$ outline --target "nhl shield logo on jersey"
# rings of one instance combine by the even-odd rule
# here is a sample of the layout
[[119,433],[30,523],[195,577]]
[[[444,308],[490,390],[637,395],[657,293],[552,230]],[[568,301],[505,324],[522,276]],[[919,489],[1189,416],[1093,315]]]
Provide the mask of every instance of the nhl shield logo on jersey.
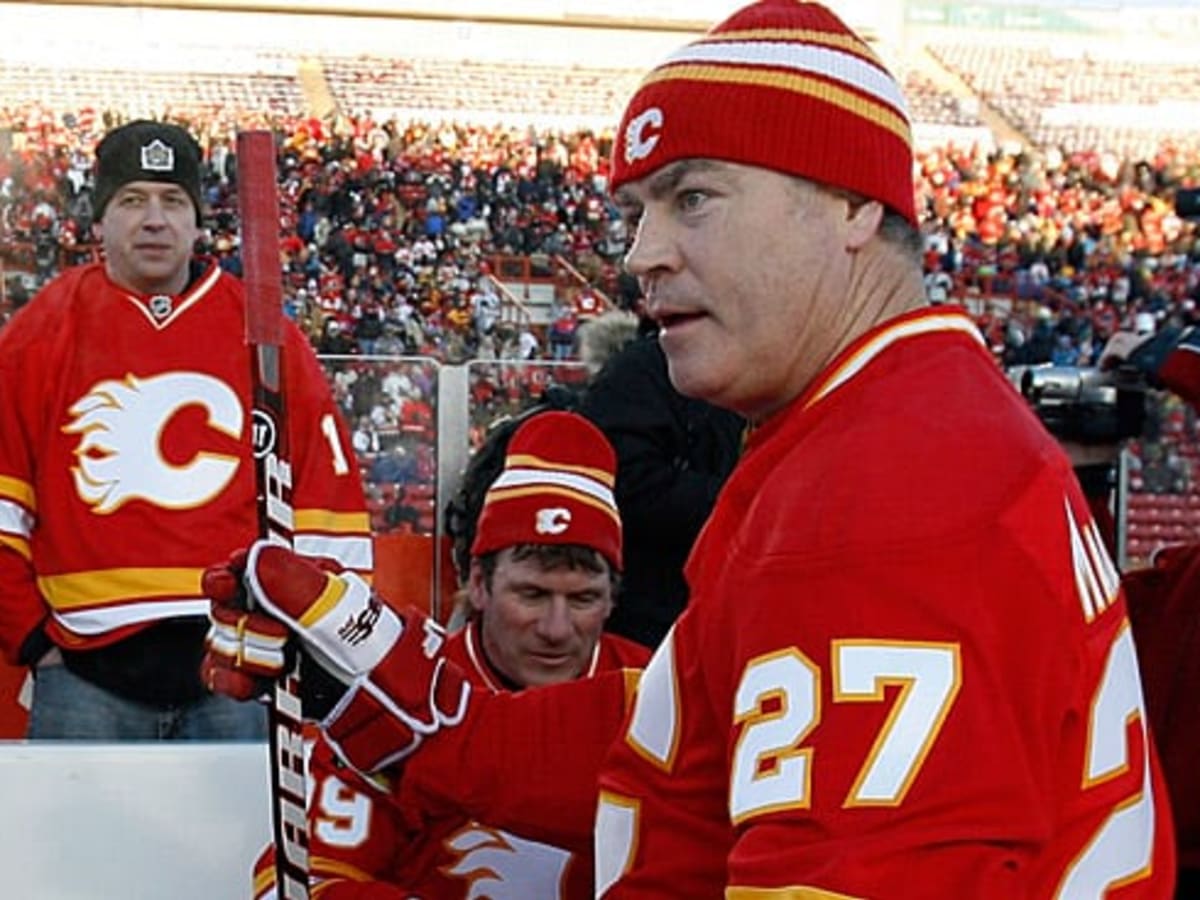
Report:
[[169,295],[159,294],[150,298],[148,305],[151,313],[156,320],[161,320],[167,318],[173,310],[174,306],[173,299]]
[[162,140],[157,138],[149,143],[142,146],[140,151],[141,167],[144,171],[159,172],[173,172],[175,165],[174,150]]

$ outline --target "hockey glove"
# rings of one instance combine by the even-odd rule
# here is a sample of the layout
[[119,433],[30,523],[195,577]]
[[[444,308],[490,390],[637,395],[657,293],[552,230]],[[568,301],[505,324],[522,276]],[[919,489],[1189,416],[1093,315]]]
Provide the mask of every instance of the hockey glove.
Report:
[[263,633],[257,622],[265,613],[300,638],[304,650],[327,672],[349,688],[321,725],[334,749],[361,772],[372,772],[404,757],[439,728],[458,724],[465,714],[470,688],[460,670],[439,655],[445,634],[438,625],[413,607],[398,612],[389,607],[355,573],[332,574],[285,548],[260,540],[251,547],[245,563],[244,580],[249,597],[255,634]]
[[243,700],[268,697],[272,683],[287,671],[289,662],[285,654],[288,635],[287,628],[270,616],[247,611],[242,579],[247,555],[245,550],[234,553],[227,562],[211,566],[202,574],[202,589],[212,602],[210,609],[210,626],[205,643],[205,654],[201,666],[201,677],[208,690]]

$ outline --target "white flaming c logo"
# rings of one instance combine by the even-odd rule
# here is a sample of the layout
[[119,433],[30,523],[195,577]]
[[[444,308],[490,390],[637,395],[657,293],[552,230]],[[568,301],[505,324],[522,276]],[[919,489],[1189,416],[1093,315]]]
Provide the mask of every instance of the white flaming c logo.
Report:
[[73,420],[62,428],[65,433],[83,435],[75,452],[77,463],[72,468],[77,494],[99,514],[110,514],[131,500],[140,499],[168,509],[191,508],[208,502],[228,485],[240,464],[239,457],[202,451],[183,464],[175,465],[164,459],[159,442],[169,422],[184,406],[199,405],[206,411],[208,426],[240,439],[244,420],[243,408],[235,392],[224,382],[205,374],[184,371],[140,379],[130,373],[122,380],[100,381],[69,408]]

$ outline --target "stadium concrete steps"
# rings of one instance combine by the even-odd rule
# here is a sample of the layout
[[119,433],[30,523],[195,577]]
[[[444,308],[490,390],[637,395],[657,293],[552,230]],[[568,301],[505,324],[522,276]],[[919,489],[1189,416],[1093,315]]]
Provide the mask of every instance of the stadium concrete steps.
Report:
[[326,118],[337,111],[337,103],[320,62],[312,59],[302,59],[297,65],[297,78],[304,100],[308,114],[317,118]]
[[919,50],[909,52],[907,59],[910,66],[930,78],[936,86],[957,97],[972,98],[978,103],[978,113],[981,120],[995,135],[997,143],[1001,145],[1014,142],[1028,146],[1032,141],[974,91],[963,79],[947,68],[922,46]]

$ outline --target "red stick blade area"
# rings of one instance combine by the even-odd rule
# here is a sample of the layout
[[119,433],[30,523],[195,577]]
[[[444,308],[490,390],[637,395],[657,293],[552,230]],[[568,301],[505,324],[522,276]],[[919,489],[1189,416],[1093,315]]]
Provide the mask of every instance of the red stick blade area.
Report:
[[276,174],[276,154],[274,136],[269,130],[241,131],[237,136],[238,203],[241,228],[241,255],[247,303],[246,324],[246,339],[249,344],[279,346],[282,342],[282,297],[279,229],[280,222]]

